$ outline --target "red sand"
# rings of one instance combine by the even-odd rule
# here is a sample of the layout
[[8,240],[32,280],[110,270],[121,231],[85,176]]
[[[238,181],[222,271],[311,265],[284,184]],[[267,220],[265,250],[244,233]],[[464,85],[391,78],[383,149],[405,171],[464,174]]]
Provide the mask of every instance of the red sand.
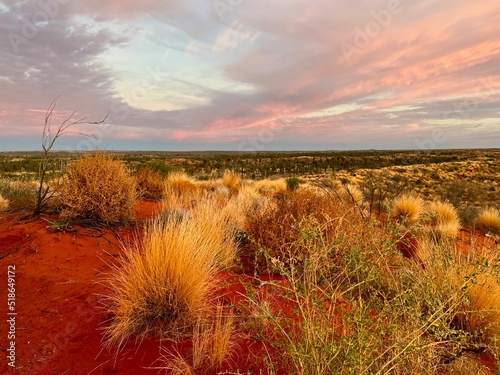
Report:
[[[159,359],[166,351],[173,348],[161,342],[153,338],[136,345],[131,341],[117,356],[102,348],[102,330],[106,324],[106,312],[100,302],[100,297],[105,291],[105,286],[101,283],[110,270],[110,266],[121,253],[120,240],[128,242],[137,237],[138,227],[93,230],[75,226],[69,231],[50,231],[48,221],[41,219],[20,221],[17,217],[0,218],[0,279],[5,284],[1,288],[3,295],[7,284],[7,271],[9,265],[15,266],[16,311],[15,340],[15,370],[8,366],[6,350],[10,345],[7,336],[8,325],[5,321],[7,303],[2,303],[1,313],[4,317],[1,329],[0,344],[2,351],[0,374],[65,374],[69,375],[88,374],[156,374],[160,370],[152,368],[161,365]],[[241,331],[237,338],[233,356],[219,371],[238,369],[244,372],[259,373],[262,366],[264,343],[255,342]],[[245,293],[244,282],[250,282],[250,277],[228,273],[221,275],[220,297],[229,304],[243,298],[239,293]],[[145,201],[135,207],[135,219],[142,220],[152,216],[158,208],[157,203]]]

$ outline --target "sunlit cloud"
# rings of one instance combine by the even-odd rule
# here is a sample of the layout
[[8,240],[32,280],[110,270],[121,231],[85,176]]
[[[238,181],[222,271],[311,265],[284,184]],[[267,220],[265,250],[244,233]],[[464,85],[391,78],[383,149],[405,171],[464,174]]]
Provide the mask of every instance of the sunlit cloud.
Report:
[[189,0],[146,0],[139,2],[128,0],[74,0],[58,6],[51,14],[45,12],[38,3],[20,1],[0,2],[0,63],[0,140],[0,149],[14,149],[23,143],[23,137],[39,137],[46,109],[52,100],[60,94],[57,110],[61,116],[76,111],[83,116],[98,120],[108,114],[107,123],[115,130],[104,133],[102,142],[111,147],[124,144],[157,147],[159,142],[185,149],[236,148],[243,143],[268,136],[258,146],[263,149],[292,148],[312,149],[337,148],[417,148],[436,129],[446,130],[447,140],[435,147],[464,147],[466,136],[470,147],[494,147],[500,119],[500,13],[496,1],[409,1],[362,0],[357,2],[289,1],[227,2],[223,9],[215,8],[214,3]]

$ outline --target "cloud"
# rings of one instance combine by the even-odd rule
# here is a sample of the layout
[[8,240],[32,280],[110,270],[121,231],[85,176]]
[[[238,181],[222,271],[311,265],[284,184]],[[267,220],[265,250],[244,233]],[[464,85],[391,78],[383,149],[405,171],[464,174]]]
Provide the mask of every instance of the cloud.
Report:
[[[325,142],[371,148],[393,144],[412,146],[415,134],[445,125],[459,134],[468,124],[477,129],[477,121],[483,121],[479,131],[468,133],[479,147],[486,133],[494,134],[500,99],[500,40],[500,15],[494,0],[477,3],[446,0],[435,2],[364,0],[358,2],[288,1],[227,2],[230,6],[221,18],[213,2],[170,0],[119,1],[73,0],[45,18],[37,2],[13,1],[7,11],[0,10],[0,109],[0,136],[12,136],[14,124],[34,134],[45,109],[54,97],[62,95],[57,109],[64,113],[75,110],[92,118],[101,118],[110,111],[109,125],[130,141],[155,138],[198,145],[203,141],[219,146],[257,137],[282,117],[292,125],[273,134],[273,142],[264,144],[269,148],[274,144],[321,144]],[[327,109],[351,105],[353,110],[328,113]],[[110,141],[121,138],[110,133],[105,135]],[[346,57],[345,45],[353,47]],[[150,76],[151,70],[160,72]]]

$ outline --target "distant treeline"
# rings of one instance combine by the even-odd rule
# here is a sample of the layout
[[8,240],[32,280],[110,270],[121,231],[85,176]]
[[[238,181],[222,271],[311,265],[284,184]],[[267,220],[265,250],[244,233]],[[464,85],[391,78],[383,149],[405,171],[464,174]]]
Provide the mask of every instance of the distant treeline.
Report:
[[[360,168],[369,169],[375,169],[391,166],[401,166],[475,160],[482,158],[493,160],[500,159],[500,150],[440,150],[418,151],[332,151],[310,152],[257,152],[253,153],[233,152],[114,152],[118,158],[123,159],[133,171],[146,165],[164,166],[166,170],[181,169],[194,176],[203,177],[210,177],[219,175],[226,169],[233,170],[246,178],[258,179],[279,176],[288,176],[330,173],[342,170],[353,171]],[[0,174],[4,176],[13,176],[27,173],[32,174],[38,172],[41,159],[38,153],[18,153],[0,153]],[[56,170],[62,170],[67,162],[79,156],[79,153],[55,152],[51,157]]]

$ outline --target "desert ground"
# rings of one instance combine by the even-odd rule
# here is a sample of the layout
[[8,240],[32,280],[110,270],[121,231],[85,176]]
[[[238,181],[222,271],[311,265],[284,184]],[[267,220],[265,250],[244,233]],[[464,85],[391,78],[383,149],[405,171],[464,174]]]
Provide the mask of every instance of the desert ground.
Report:
[[[368,374],[497,374],[500,354],[500,185],[500,150],[447,150],[439,152],[265,153],[252,155],[215,153],[163,154],[116,153],[54,154],[46,177],[41,185],[47,196],[40,201],[37,173],[41,155],[24,153],[0,154],[0,272],[3,285],[1,344],[3,355],[0,372],[7,374]],[[43,203],[39,214],[32,215],[37,201]]]

